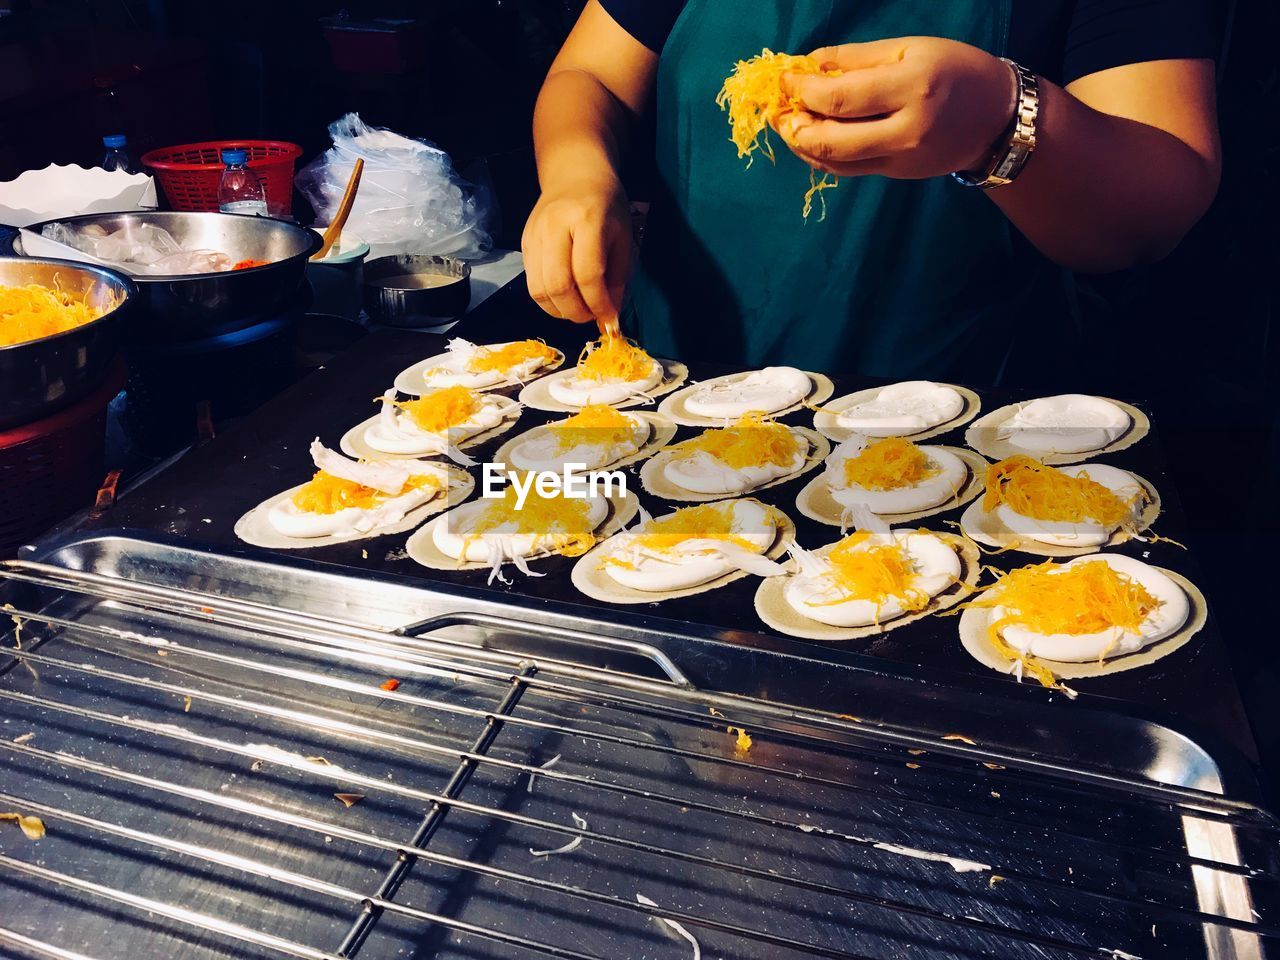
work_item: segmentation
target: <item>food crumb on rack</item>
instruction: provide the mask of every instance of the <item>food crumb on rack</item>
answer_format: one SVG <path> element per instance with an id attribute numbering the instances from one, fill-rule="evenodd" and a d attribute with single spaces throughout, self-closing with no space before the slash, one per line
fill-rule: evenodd
<path id="1" fill-rule="evenodd" d="M 334 797 L 339 801 L 348 809 L 360 801 L 364 799 L 364 795 L 351 793 L 335 793 Z"/>
<path id="2" fill-rule="evenodd" d="M 15 648 L 20 650 L 22 646 L 22 629 L 25 619 L 14 612 L 16 608 L 10 603 L 5 603 L 0 609 L 10 612 L 10 616 L 14 626 L 14 634 Z"/>
<path id="3" fill-rule="evenodd" d="M 0 822 L 9 821 L 16 822 L 26 837 L 31 840 L 41 840 L 46 834 L 46 829 L 44 823 L 39 817 L 12 812 L 0 812 Z"/>
<path id="4" fill-rule="evenodd" d="M 561 760 L 561 755 L 557 754 L 544 763 L 540 765 L 540 769 L 545 770 L 549 769 Z M 529 770 L 528 775 L 527 792 L 532 792 L 536 773 Z"/>
<path id="5" fill-rule="evenodd" d="M 389 678 L 380 684 L 380 689 L 390 692 L 397 690 L 400 685 L 400 680 L 393 678 Z"/>
<path id="6" fill-rule="evenodd" d="M 25 744 L 36 736 L 34 731 L 30 731 L 15 738 L 11 741 L 16 744 Z"/>
<path id="7" fill-rule="evenodd" d="M 569 853 L 577 849 L 583 843 L 583 837 L 580 835 L 575 837 L 569 842 L 560 847 L 546 850 L 538 850 L 534 848 L 529 848 L 530 855 L 536 857 L 545 857 L 562 854 Z M 588 822 L 576 813 L 571 811 L 571 816 L 578 829 L 583 830 L 588 829 Z"/>
<path id="8" fill-rule="evenodd" d="M 675 921 L 656 915 L 655 919 L 668 926 L 692 945 L 693 951 L 693 960 L 701 960 L 701 950 L 699 942 L 683 925 Z M 646 906 L 657 908 L 659 904 L 655 901 L 637 892 L 636 897 L 637 902 Z"/>
<path id="9" fill-rule="evenodd" d="M 948 734 L 941 737 L 945 741 L 956 741 L 964 743 L 970 746 L 977 746 L 975 741 L 963 735 L 957 734 Z"/>
<path id="10" fill-rule="evenodd" d="M 194 699 L 189 695 L 185 695 L 183 698 L 183 707 L 184 713 L 189 713 Z"/>

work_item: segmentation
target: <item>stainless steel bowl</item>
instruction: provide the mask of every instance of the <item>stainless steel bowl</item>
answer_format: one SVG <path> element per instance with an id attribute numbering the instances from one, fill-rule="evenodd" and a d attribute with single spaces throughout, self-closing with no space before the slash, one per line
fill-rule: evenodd
<path id="1" fill-rule="evenodd" d="M 134 229 L 150 223 L 169 232 L 185 248 L 218 250 L 237 260 L 249 259 L 269 261 L 264 266 L 220 273 L 171 276 L 139 276 L 132 278 L 139 288 L 139 307 L 129 319 L 125 335 L 129 342 L 168 342 L 201 339 L 242 329 L 272 317 L 297 304 L 304 287 L 306 263 L 322 242 L 313 231 L 275 219 L 196 212 L 132 212 L 84 215 L 56 220 L 74 227 L 97 225 L 108 232 Z M 39 233 L 51 220 L 27 228 Z"/>
<path id="2" fill-rule="evenodd" d="M 446 256 L 399 255 L 379 258 L 366 263 L 364 268 L 363 295 L 365 310 L 375 322 L 398 327 L 430 327 L 445 324 L 461 317 L 470 303 L 470 265 L 460 260 Z M 423 278 L 447 277 L 450 282 L 437 286 L 423 286 Z"/>
<path id="3" fill-rule="evenodd" d="M 59 334 L 0 347 L 0 430 L 37 421 L 84 398 L 104 381 L 120 348 L 122 322 L 136 305 L 138 290 L 134 283 L 122 275 L 97 267 L 58 261 L 21 258 L 0 258 L 0 286 L 24 286 L 34 284 L 86 296 L 91 305 L 102 306 L 118 300 L 117 305 L 98 319 Z"/>

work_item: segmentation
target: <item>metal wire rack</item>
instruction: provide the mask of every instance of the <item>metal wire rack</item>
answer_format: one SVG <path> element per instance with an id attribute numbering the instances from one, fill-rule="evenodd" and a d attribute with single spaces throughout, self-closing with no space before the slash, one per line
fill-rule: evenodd
<path id="1" fill-rule="evenodd" d="M 28 562 L 0 564 L 0 593 L 13 603 L 0 661 L 0 811 L 42 818 L 48 834 L 34 842 L 17 829 L 0 830 L 0 956 L 109 960 L 119 957 L 301 957 L 801 958 L 1261 958 L 1280 929 L 1266 919 L 1280 873 L 1275 855 L 1280 824 L 1260 808 L 1213 794 L 1089 769 L 1063 769 L 959 734 L 923 734 L 773 702 L 699 691 L 662 650 L 630 644 L 661 679 L 598 667 L 589 651 L 627 645 L 586 634 L 564 637 L 564 657 L 536 660 L 458 640 L 459 631 L 530 632 L 531 623 L 457 612 L 392 632 L 205 590 L 179 589 Z"/>

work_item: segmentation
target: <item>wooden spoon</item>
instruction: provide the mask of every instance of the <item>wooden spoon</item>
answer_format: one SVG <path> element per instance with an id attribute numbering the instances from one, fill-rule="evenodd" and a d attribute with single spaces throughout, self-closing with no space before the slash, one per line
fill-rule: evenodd
<path id="1" fill-rule="evenodd" d="M 363 158 L 358 158 L 355 162 L 351 177 L 337 211 L 330 224 L 324 232 L 322 246 L 310 259 L 314 261 L 320 260 L 327 256 L 333 245 L 339 238 L 352 209 L 361 178 L 364 165 Z"/>

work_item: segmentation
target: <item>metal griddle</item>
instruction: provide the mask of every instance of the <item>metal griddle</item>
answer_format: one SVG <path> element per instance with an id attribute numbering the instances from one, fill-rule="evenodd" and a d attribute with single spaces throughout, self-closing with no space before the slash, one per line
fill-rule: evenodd
<path id="1" fill-rule="evenodd" d="M 0 596 L 23 620 L 21 651 L 0 635 L 0 807 L 43 817 L 50 834 L 31 843 L 10 823 L 0 828 L 0 957 L 211 957 L 686 958 L 695 949 L 668 921 L 691 933 L 705 958 L 837 957 L 876 960 L 1071 958 L 1263 958 L 1272 935 L 1280 823 L 1262 809 L 1249 765 L 1252 745 L 1221 638 L 1211 625 L 1183 649 L 1146 669 L 1078 683 L 1078 701 L 986 671 L 960 649 L 954 619 L 929 618 L 872 641 L 832 646 L 770 635 L 752 613 L 753 578 L 701 596 L 631 611 L 598 605 L 572 590 L 567 559 L 539 561 L 548 577 L 487 589 L 482 575 L 423 570 L 402 555 L 403 535 L 285 554 L 243 548 L 231 531 L 244 510 L 308 476 L 307 443 L 317 434 L 333 445 L 400 369 L 443 347 L 439 337 L 375 334 L 241 424 L 126 497 L 102 520 L 51 538 L 0 570 Z M 543 333 L 572 355 L 581 331 L 529 324 L 524 296 L 495 297 L 460 333 L 484 341 Z M 1165 501 L 1160 533 L 1184 540 L 1176 497 L 1154 436 L 1108 460 L 1153 480 Z M 790 510 L 802 480 L 767 491 L 797 522 L 802 545 L 818 545 L 837 535 Z M 1197 579 L 1194 550 L 1134 543 L 1128 551 Z M 1016 398 L 984 391 L 986 410 Z M 1013 552 L 993 559 L 1005 568 L 1028 560 Z M 519 429 L 549 419 L 529 410 Z M 869 384 L 838 379 L 840 394 Z M 730 726 L 751 736 L 745 753 Z M 349 809 L 334 794 L 361 795 Z"/>
<path id="2" fill-rule="evenodd" d="M 0 571 L 0 592 L 23 620 L 21 643 L 0 666 L 0 807 L 42 817 L 49 834 L 33 843 L 12 826 L 0 834 L 0 956 L 61 958 L 212 957 L 687 958 L 694 949 L 667 921 L 679 923 L 708 958 L 1220 958 L 1265 957 L 1279 823 L 1235 794 L 1243 787 L 1203 749 L 1160 724 L 1079 704 L 1067 715 L 1053 704 L 1003 697 L 558 612 L 521 611 L 481 592 L 201 550 L 168 538 L 77 535 Z M 745 728 L 753 742 L 742 752 L 729 726 Z M 770 700 L 748 696 L 767 675 Z M 349 808 L 333 795 L 360 795 Z"/>
<path id="3" fill-rule="evenodd" d="M 401 369 L 444 348 L 444 338 L 412 332 L 385 332 L 371 335 L 216 440 L 196 450 L 128 496 L 88 529 L 133 529 L 174 534 L 226 548 L 243 547 L 232 532 L 236 520 L 254 505 L 310 476 L 309 442 L 317 436 L 334 448 L 345 430 L 377 410 L 373 402 Z M 568 581 L 573 559 L 548 558 L 536 564 L 547 576 L 531 580 L 517 576 L 510 586 L 495 585 L 492 593 L 525 610 L 561 603 L 594 620 L 647 625 L 843 664 L 863 664 L 869 656 L 878 670 L 911 675 L 945 675 L 948 683 L 1004 692 L 1014 683 L 974 661 L 959 645 L 955 618 L 931 617 L 870 640 L 832 644 L 777 637 L 756 618 L 752 601 L 759 580 L 750 577 L 708 593 L 640 607 L 618 608 L 583 597 Z M 1183 649 L 1143 669 L 1072 683 L 1084 696 L 1110 697 L 1178 725 L 1215 753 L 1233 749 L 1252 761 L 1257 754 L 1220 633 L 1211 611 L 1208 626 Z M 514 283 L 482 305 L 453 332 L 482 343 L 539 335 L 574 358 L 591 329 L 548 319 Z M 404 575 L 424 584 L 483 585 L 484 574 L 427 570 L 403 556 L 404 536 L 362 540 L 289 554 L 362 572 Z M 1163 456 L 1157 421 L 1149 437 L 1105 461 L 1137 472 L 1155 484 L 1164 502 L 1156 530 L 1164 537 L 1189 543 L 1177 490 Z M 794 498 L 813 473 L 756 495 L 779 506 L 795 521 L 801 546 L 816 546 L 836 540 L 839 531 L 804 518 L 794 507 Z M 1188 551 L 1167 543 L 1131 543 L 1117 550 L 1182 573 L 1203 586 L 1194 542 Z M 513 432 L 469 452 L 483 460 L 512 435 L 556 417 L 527 409 Z M 983 559 L 994 566 L 1008 568 L 1040 559 L 1015 551 Z M 982 390 L 983 410 L 1028 397 L 1004 391 Z M 631 486 L 651 513 L 660 514 L 671 507 L 643 492 L 633 466 Z M 873 385 L 866 379 L 834 377 L 837 396 Z M 961 513 L 957 510 L 924 520 L 924 525 L 942 530 Z M 722 374 L 726 369 L 693 363 L 691 380 Z M 962 430 L 930 441 L 963 447 Z M 783 417 L 784 422 L 811 425 L 810 413 Z M 1026 686 L 1010 695 L 1043 698 L 1043 692 Z M 696 432 L 682 427 L 677 441 Z"/>

